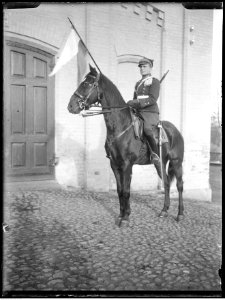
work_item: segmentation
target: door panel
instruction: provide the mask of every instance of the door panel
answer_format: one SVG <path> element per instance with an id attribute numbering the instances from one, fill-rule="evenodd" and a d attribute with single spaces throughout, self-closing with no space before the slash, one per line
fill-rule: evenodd
<path id="1" fill-rule="evenodd" d="M 26 144 L 24 143 L 13 143 L 11 144 L 12 162 L 12 168 L 21 167 L 26 167 Z"/>
<path id="2" fill-rule="evenodd" d="M 47 74 L 47 66 L 46 62 L 39 59 L 35 57 L 34 58 L 33 62 L 34 64 L 34 77 L 38 78 L 38 77 L 42 78 L 46 78 Z"/>
<path id="3" fill-rule="evenodd" d="M 34 143 L 34 164 L 36 167 L 47 166 L 47 143 Z"/>
<path id="4" fill-rule="evenodd" d="M 44 87 L 34 87 L 34 128 L 35 134 L 46 134 L 47 132 L 47 89 Z"/>
<path id="5" fill-rule="evenodd" d="M 10 99 L 11 109 L 11 134 L 24 134 L 25 132 L 25 91 L 26 87 L 25 86 L 11 85 L 11 95 Z"/>
<path id="6" fill-rule="evenodd" d="M 15 51 L 11 51 L 11 75 L 16 75 L 25 76 L 25 60 L 26 58 L 24 53 L 20 53 Z"/>
<path id="7" fill-rule="evenodd" d="M 53 174 L 53 169 L 49 167 L 49 161 L 53 158 L 54 152 L 54 103 L 53 84 L 52 79 L 49 79 L 47 75 L 50 71 L 51 56 L 42 54 L 26 48 L 6 45 L 5 50 L 5 86 L 4 90 L 5 100 L 4 104 L 5 108 L 4 124 L 5 130 L 5 167 L 6 175 L 12 176 L 15 175 L 30 175 Z"/>

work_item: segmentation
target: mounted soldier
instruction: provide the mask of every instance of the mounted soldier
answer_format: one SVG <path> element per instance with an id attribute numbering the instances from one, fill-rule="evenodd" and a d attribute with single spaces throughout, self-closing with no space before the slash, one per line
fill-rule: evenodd
<path id="1" fill-rule="evenodd" d="M 107 131 L 105 146 L 106 152 L 110 161 L 110 165 L 114 173 L 117 184 L 117 190 L 120 206 L 120 213 L 117 219 L 117 223 L 120 227 L 123 221 L 129 221 L 129 216 L 131 212 L 130 205 L 130 186 L 131 182 L 133 165 L 144 165 L 150 162 L 149 152 L 146 144 L 136 137 L 133 130 L 130 130 L 134 124 L 133 124 L 130 112 L 130 106 L 126 104 L 121 94 L 114 84 L 103 74 L 96 71 L 96 69 L 90 66 L 90 71 L 71 97 L 68 105 L 68 109 L 70 113 L 78 114 L 83 110 L 88 111 L 91 115 L 104 114 L 104 118 Z M 163 179 L 165 191 L 164 206 L 159 216 L 162 217 L 166 216 L 170 205 L 170 184 L 175 176 L 177 180 L 177 189 L 179 193 L 179 200 L 177 222 L 183 218 L 183 199 L 182 195 L 183 191 L 182 168 L 184 149 L 184 141 L 180 132 L 173 124 L 168 121 L 161 121 L 161 130 L 164 129 L 168 139 L 164 144 L 163 150 L 160 154 L 162 161 L 162 171 L 160 175 L 156 166 L 156 168 L 159 176 Z M 159 114 L 156 102 L 159 95 L 159 86 L 166 74 L 162 78 L 160 82 L 156 79 L 151 77 L 151 72 L 149 71 L 140 71 L 143 76 L 143 81 L 139 82 L 136 87 L 134 98 L 130 103 L 139 108 L 146 122 L 145 126 L 150 142 L 155 154 L 150 155 L 158 161 L 156 136 L 157 138 L 156 126 L 159 119 Z M 95 105 L 100 102 L 102 109 L 101 111 L 89 111 L 89 108 Z M 145 81 L 146 84 L 140 94 L 139 88 Z M 152 69 L 152 63 L 147 62 L 148 68 Z M 168 162 L 168 172 L 165 170 Z M 166 149 L 164 145 L 168 146 L 169 151 Z M 139 62 L 141 67 L 143 62 Z"/>
<path id="2" fill-rule="evenodd" d="M 136 83 L 135 88 L 133 99 L 127 102 L 128 105 L 138 110 L 143 118 L 144 120 L 144 132 L 147 140 L 150 147 L 151 154 L 151 158 L 157 170 L 161 169 L 159 156 L 158 155 L 158 129 L 157 125 L 159 121 L 159 110 L 157 102 L 159 96 L 160 86 L 160 81 L 151 75 L 153 66 L 153 60 L 146 58 L 142 58 L 139 62 L 138 66 L 140 69 L 140 73 L 143 78 Z"/>

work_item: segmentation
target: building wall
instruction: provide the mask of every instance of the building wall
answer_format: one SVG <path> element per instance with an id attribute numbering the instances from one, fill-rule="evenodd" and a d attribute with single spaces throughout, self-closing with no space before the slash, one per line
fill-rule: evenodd
<path id="1" fill-rule="evenodd" d="M 186 57 L 184 67 L 186 79 L 184 83 L 184 88 L 186 92 L 184 101 L 185 105 L 183 112 L 184 122 L 183 129 L 186 141 L 185 177 L 187 189 L 205 189 L 204 196 L 207 192 L 209 199 L 211 196 L 209 186 L 209 171 L 210 149 L 210 124 L 211 116 L 210 109 L 212 98 L 211 82 L 212 66 L 212 50 L 213 16 L 213 11 L 209 10 L 196 10 L 192 11 L 186 10 L 185 14 L 186 28 L 187 32 L 186 51 Z M 194 26 L 194 31 L 190 31 L 190 26 Z M 193 40 L 194 44 L 190 44 L 191 40 Z M 191 181 L 187 180 L 191 177 Z"/>
<path id="2" fill-rule="evenodd" d="M 62 45 L 70 29 L 67 17 L 71 19 L 88 47 L 103 73 L 119 87 L 118 78 L 126 77 L 126 69 L 119 64 L 119 57 L 128 53 L 149 56 L 155 59 L 154 75 L 159 78 L 169 69 L 168 74 L 162 85 L 159 102 L 162 119 L 172 121 L 182 133 L 185 141 L 185 154 L 184 171 L 185 189 L 196 191 L 200 189 L 204 190 L 204 199 L 210 199 L 209 176 L 210 114 L 208 110 L 211 94 L 210 86 L 212 34 L 212 25 L 213 19 L 211 10 L 185 10 L 180 3 L 154 3 L 154 8 L 142 4 L 132 3 L 62 4 L 41 3 L 38 8 L 32 9 L 11 10 L 7 12 L 5 30 L 7 35 L 19 35 L 26 40 L 31 39 L 57 52 Z M 59 159 L 59 163 L 55 168 L 57 181 L 62 184 L 94 190 L 107 190 L 115 188 L 115 181 L 109 165 L 109 161 L 105 156 L 104 146 L 106 134 L 106 130 L 103 117 L 84 118 L 68 113 L 67 108 L 70 97 L 77 87 L 77 63 L 76 57 L 55 75 L 55 141 L 56 145 L 55 154 Z M 132 190 L 140 190 L 157 189 L 159 182 L 153 166 L 135 166 L 132 182 Z M 136 73 L 129 77 L 128 81 L 132 92 L 139 72 L 137 68 Z M 194 31 L 190 32 L 190 25 L 194 25 Z M 196 42 L 190 45 L 192 37 Z M 150 19 L 146 19 L 146 13 Z"/>
<path id="3" fill-rule="evenodd" d="M 163 51 L 164 53 L 164 70 L 170 70 L 162 86 L 163 98 L 163 102 L 161 106 L 161 112 L 162 118 L 172 122 L 178 129 L 182 129 L 182 119 L 181 115 L 182 107 L 182 71 L 183 58 L 184 46 L 183 41 L 184 25 L 183 21 L 184 11 L 183 5 L 174 3 L 167 4 L 159 3 L 154 4 L 161 10 L 165 11 L 164 43 Z"/>

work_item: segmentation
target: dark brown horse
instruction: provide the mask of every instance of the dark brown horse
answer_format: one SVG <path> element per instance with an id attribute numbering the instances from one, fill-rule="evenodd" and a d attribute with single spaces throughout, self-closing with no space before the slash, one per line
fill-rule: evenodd
<path id="1" fill-rule="evenodd" d="M 130 205 L 130 188 L 132 173 L 132 168 L 134 164 L 144 165 L 151 163 L 150 158 L 150 152 L 146 142 L 135 138 L 134 131 L 132 127 L 132 121 L 130 109 L 122 97 L 115 85 L 105 76 L 101 73 L 97 73 L 96 69 L 90 66 L 90 71 L 86 76 L 72 96 L 68 105 L 69 113 L 78 114 L 84 109 L 89 113 L 88 109 L 96 103 L 100 103 L 102 108 L 101 112 L 104 116 L 107 132 L 105 147 L 106 153 L 110 160 L 111 167 L 115 175 L 120 206 L 120 213 L 118 219 L 119 226 L 124 221 L 128 221 L 131 212 Z M 170 185 L 173 178 L 176 177 L 177 183 L 177 189 L 179 193 L 179 202 L 177 222 L 183 217 L 183 200 L 182 195 L 183 189 L 182 170 L 182 166 L 184 150 L 184 142 L 181 134 L 173 124 L 167 121 L 161 121 L 170 142 L 163 144 L 162 149 L 163 173 L 165 193 L 164 207 L 159 215 L 160 217 L 167 216 L 167 211 L 170 205 Z M 168 170 L 166 173 L 166 165 L 168 161 Z"/>

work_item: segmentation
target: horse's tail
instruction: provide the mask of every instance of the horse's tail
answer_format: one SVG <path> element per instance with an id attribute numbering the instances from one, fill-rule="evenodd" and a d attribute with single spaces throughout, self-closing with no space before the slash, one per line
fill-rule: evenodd
<path id="1" fill-rule="evenodd" d="M 181 176 L 183 172 L 182 165 L 182 159 L 178 158 L 170 158 L 167 163 L 166 167 L 166 171 L 170 184 L 173 181 L 176 176 L 175 171 L 175 166 L 173 164 L 177 165 L 177 166 L 181 167 L 181 174 L 180 174 Z"/>

